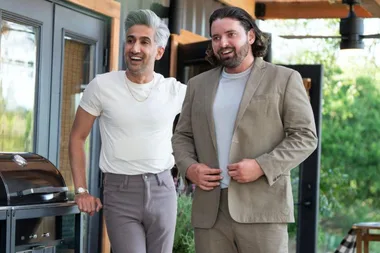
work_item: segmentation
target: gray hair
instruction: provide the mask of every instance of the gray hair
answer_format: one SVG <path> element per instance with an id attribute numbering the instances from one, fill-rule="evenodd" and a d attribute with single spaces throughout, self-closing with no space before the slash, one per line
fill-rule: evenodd
<path id="1" fill-rule="evenodd" d="M 170 32 L 167 26 L 153 11 L 146 9 L 142 10 L 130 11 L 128 15 L 125 20 L 125 32 L 127 33 L 129 28 L 135 25 L 145 25 L 151 28 L 155 31 L 155 42 L 161 47 L 165 48 L 168 41 L 169 35 L 170 37 Z"/>

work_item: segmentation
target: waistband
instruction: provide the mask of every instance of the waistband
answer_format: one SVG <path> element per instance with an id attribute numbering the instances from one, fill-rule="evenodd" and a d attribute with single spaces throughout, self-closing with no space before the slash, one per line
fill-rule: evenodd
<path id="1" fill-rule="evenodd" d="M 117 181 L 117 182 L 129 180 L 138 180 L 142 179 L 144 180 L 148 180 L 151 178 L 156 178 L 158 183 L 161 184 L 163 178 L 166 177 L 171 176 L 171 171 L 170 169 L 157 173 L 146 173 L 134 175 L 117 174 L 113 173 L 104 173 L 104 179 L 106 179 L 112 181 Z"/>

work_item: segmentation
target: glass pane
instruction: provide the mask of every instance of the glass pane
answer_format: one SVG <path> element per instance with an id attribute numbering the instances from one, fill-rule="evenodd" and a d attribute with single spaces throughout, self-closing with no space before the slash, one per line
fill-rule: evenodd
<path id="1" fill-rule="evenodd" d="M 64 57 L 63 78 L 62 93 L 61 116 L 60 152 L 59 168 L 71 192 L 74 193 L 74 186 L 69 162 L 68 151 L 68 147 L 70 131 L 73 123 L 76 111 L 84 89 L 85 87 L 93 77 L 93 62 L 91 57 L 93 50 L 91 45 L 76 41 L 66 37 L 65 40 Z M 87 179 L 89 172 L 88 168 L 89 164 L 89 137 L 86 142 L 87 166 Z"/>
<path id="2" fill-rule="evenodd" d="M 74 186 L 69 161 L 68 153 L 69 135 L 82 94 L 85 87 L 94 76 L 94 46 L 83 43 L 69 37 L 65 37 L 64 52 L 63 80 L 62 87 L 61 121 L 59 167 L 61 172 L 70 191 L 69 197 L 72 201 L 74 198 Z M 70 237 L 74 237 L 74 216 L 72 217 L 63 218 L 63 234 L 64 238 Z M 90 138 L 88 138 L 85 145 L 87 172 L 87 179 L 89 178 Z M 84 220 L 83 227 L 83 234 L 87 235 L 87 227 L 88 223 L 87 216 L 83 216 Z M 87 243 L 86 236 L 83 238 L 84 248 L 84 252 L 87 252 L 86 241 Z M 72 249 L 74 245 L 66 245 L 67 247 Z"/>
<path id="3" fill-rule="evenodd" d="M 0 151 L 15 152 L 33 151 L 34 141 L 35 96 L 37 75 L 36 71 L 37 67 L 37 61 L 36 63 L 38 48 L 38 28 L 31 26 L 24 25 L 4 20 L 2 19 L 0 33 Z"/>

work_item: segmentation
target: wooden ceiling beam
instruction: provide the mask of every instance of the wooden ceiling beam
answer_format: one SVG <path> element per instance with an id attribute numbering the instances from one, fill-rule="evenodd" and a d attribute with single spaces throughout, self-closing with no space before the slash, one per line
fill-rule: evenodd
<path id="1" fill-rule="evenodd" d="M 216 0 L 219 2 L 226 5 L 239 7 L 244 9 L 254 17 L 261 19 L 293 19 L 304 18 L 308 19 L 317 18 L 343 18 L 347 16 L 348 10 L 348 5 L 342 4 L 342 0 Z M 363 18 L 380 17 L 380 0 L 362 0 L 362 4 L 359 6 L 355 6 L 355 11 L 358 16 Z M 255 2 L 259 4 L 265 4 L 265 15 L 261 17 L 257 14 L 261 12 L 254 11 L 257 9 Z"/>
<path id="2" fill-rule="evenodd" d="M 258 0 L 257 3 L 260 4 L 260 3 L 265 4 L 264 16 L 260 16 L 257 11 L 255 16 L 259 19 L 299 19 L 303 18 L 307 19 L 320 18 L 342 18 L 347 17 L 348 11 L 348 6 L 340 3 L 332 3 L 332 4 L 327 1 L 320 0 L 318 1 L 296 1 L 298 2 L 284 0 L 275 2 L 271 1 L 263 0 Z M 355 6 L 354 9 L 357 16 L 365 18 L 373 17 L 373 15 L 362 6 Z M 375 0 L 366 0 L 369 1 L 377 1 Z"/>
<path id="3" fill-rule="evenodd" d="M 255 0 L 216 0 L 219 2 L 226 5 L 231 6 L 239 7 L 243 9 L 249 13 L 254 19 L 255 17 Z"/>
<path id="4" fill-rule="evenodd" d="M 120 20 L 120 12 L 121 4 L 118 2 L 114 0 L 68 0 L 68 1 L 84 7 L 105 15 L 110 17 L 119 18 Z"/>
<path id="5" fill-rule="evenodd" d="M 361 5 L 372 14 L 373 17 L 380 17 L 380 0 L 362 0 L 362 1 Z"/>

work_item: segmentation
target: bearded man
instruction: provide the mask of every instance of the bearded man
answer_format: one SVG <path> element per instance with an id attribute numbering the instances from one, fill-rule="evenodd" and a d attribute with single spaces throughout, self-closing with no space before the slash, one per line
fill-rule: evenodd
<path id="1" fill-rule="evenodd" d="M 195 232 L 196 253 L 288 253 L 288 242 L 287 223 L 294 222 L 293 201 L 290 178 L 290 170 L 298 165 L 314 151 L 318 143 L 312 109 L 300 74 L 293 70 L 265 62 L 262 58 L 266 54 L 267 44 L 266 39 L 249 14 L 240 8 L 226 7 L 217 10 L 212 14 L 209 21 L 212 48 L 209 57 L 220 66 L 190 79 L 181 114 L 172 142 L 176 164 L 184 178 L 196 185 L 192 209 L 192 222 Z"/>

